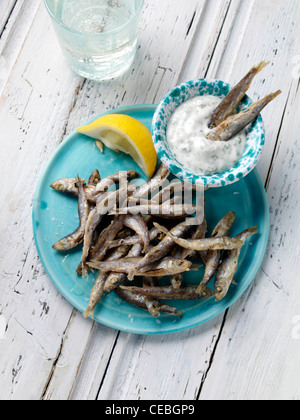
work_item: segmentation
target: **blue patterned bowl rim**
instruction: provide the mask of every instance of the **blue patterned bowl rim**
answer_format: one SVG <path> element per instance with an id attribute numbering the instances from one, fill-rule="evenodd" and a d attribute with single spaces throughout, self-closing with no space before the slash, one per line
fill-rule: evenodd
<path id="1" fill-rule="evenodd" d="M 227 95 L 231 89 L 231 85 L 225 82 L 219 80 L 205 79 L 198 79 L 180 84 L 169 92 L 162 100 L 157 108 L 153 119 L 152 130 L 154 145 L 160 159 L 173 174 L 182 181 L 197 184 L 202 184 L 206 188 L 210 188 L 223 187 L 237 182 L 251 172 L 256 166 L 261 156 L 265 142 L 265 131 L 262 117 L 260 114 L 257 118 L 247 130 L 247 143 L 245 152 L 241 160 L 235 167 L 224 173 L 212 175 L 196 175 L 177 161 L 174 157 L 168 144 L 166 133 L 168 122 L 174 110 L 184 102 L 197 96 L 210 95 L 218 96 L 222 99 Z M 241 111 L 249 107 L 253 102 L 246 94 L 240 106 Z"/>

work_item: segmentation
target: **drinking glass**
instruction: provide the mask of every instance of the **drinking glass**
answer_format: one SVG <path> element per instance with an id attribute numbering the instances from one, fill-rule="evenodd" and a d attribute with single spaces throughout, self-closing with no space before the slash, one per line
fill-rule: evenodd
<path id="1" fill-rule="evenodd" d="M 142 13 L 144 0 L 44 0 L 47 9 L 52 19 L 63 52 L 73 71 L 83 77 L 94 80 L 108 80 L 119 76 L 129 69 L 134 60 L 137 49 L 139 24 Z"/>

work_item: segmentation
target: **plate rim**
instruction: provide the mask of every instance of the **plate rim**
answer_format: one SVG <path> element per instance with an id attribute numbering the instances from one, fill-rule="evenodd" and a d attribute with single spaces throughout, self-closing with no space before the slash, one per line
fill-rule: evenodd
<path id="1" fill-rule="evenodd" d="M 89 318 L 90 320 L 98 323 L 104 326 L 119 331 L 139 335 L 167 335 L 174 334 L 198 327 L 221 315 L 235 303 L 236 303 L 251 285 L 260 268 L 266 253 L 270 231 L 270 214 L 268 198 L 265 187 L 257 169 L 256 168 L 251 172 L 255 178 L 259 188 L 259 192 L 262 198 L 262 202 L 264 209 L 263 218 L 264 232 L 260 234 L 261 250 L 259 257 L 255 261 L 251 268 L 247 273 L 247 277 L 249 277 L 249 281 L 241 287 L 239 293 L 215 307 L 216 309 L 213 314 L 209 315 L 199 322 L 195 320 L 188 325 L 182 326 L 174 324 L 172 329 L 162 330 L 147 330 L 143 331 L 137 328 L 135 328 L 133 324 L 128 328 L 121 326 L 110 320 Z M 36 213 L 38 209 L 37 205 L 44 181 L 48 171 L 56 157 L 68 143 L 74 135 L 78 135 L 77 131 L 71 131 L 56 149 L 44 166 L 40 174 L 39 179 L 36 185 L 35 192 L 33 197 L 32 220 L 33 235 L 38 255 L 45 271 L 52 283 L 61 295 L 72 307 L 77 309 L 81 314 L 85 311 L 69 297 L 66 297 L 60 286 L 55 279 L 56 275 L 52 275 L 51 271 L 46 263 L 37 238 L 36 219 Z M 94 121 L 101 116 L 114 113 L 130 112 L 140 110 L 151 111 L 155 112 L 157 105 L 153 104 L 146 104 L 140 105 L 136 104 L 122 107 L 111 110 L 92 118 L 87 124 Z"/>

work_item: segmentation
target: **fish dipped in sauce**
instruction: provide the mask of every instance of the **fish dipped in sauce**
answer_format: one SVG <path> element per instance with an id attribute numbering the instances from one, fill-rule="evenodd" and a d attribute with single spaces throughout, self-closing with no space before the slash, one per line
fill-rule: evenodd
<path id="1" fill-rule="evenodd" d="M 281 90 L 278 90 L 277 92 L 269 94 L 265 98 L 253 104 L 247 109 L 238 114 L 231 117 L 223 122 L 213 130 L 205 137 L 210 140 L 215 141 L 226 142 L 231 139 L 240 132 L 252 122 L 261 112 L 267 105 L 281 94 Z"/>
<path id="2" fill-rule="evenodd" d="M 248 73 L 229 93 L 220 104 L 214 112 L 212 116 L 209 124 L 209 128 L 211 129 L 215 128 L 219 125 L 230 116 L 233 115 L 236 109 L 241 102 L 244 96 L 250 87 L 252 82 L 256 75 L 260 73 L 269 63 L 269 62 L 262 61 L 258 66 L 254 66 Z"/>
<path id="3" fill-rule="evenodd" d="M 174 316 L 181 316 L 182 312 L 161 302 L 161 298 L 180 300 L 211 298 L 214 294 L 216 299 L 222 299 L 226 296 L 231 285 L 240 251 L 248 235 L 254 234 L 256 230 L 251 229 L 235 238 L 227 237 L 234 220 L 235 213 L 230 212 L 220 221 L 214 230 L 211 238 L 206 238 L 207 226 L 206 220 L 195 218 L 197 224 L 193 226 L 173 218 L 174 214 L 168 215 L 160 214 L 146 216 L 142 212 L 136 215 L 106 214 L 102 205 L 111 193 L 107 191 L 98 192 L 96 204 L 89 202 L 86 192 L 87 185 L 78 177 L 77 182 L 68 182 L 75 197 L 77 189 L 81 221 L 80 226 L 76 232 L 66 237 L 75 245 L 79 229 L 82 236 L 88 235 L 87 249 L 83 248 L 84 267 L 81 261 L 78 270 L 78 274 L 88 275 L 85 270 L 96 269 L 98 273 L 90 297 L 89 303 L 84 316 L 91 316 L 104 294 L 114 291 L 123 299 L 149 312 L 152 316 L 157 317 L 161 313 L 167 313 Z M 183 281 L 185 272 L 196 269 L 191 260 L 196 255 L 195 250 L 204 250 L 203 257 L 207 266 L 207 279 L 211 279 L 223 250 L 229 250 L 224 254 L 223 263 L 217 269 L 216 286 L 214 293 L 206 287 L 206 280 L 200 291 L 198 286 L 186 285 Z M 126 193 L 130 198 L 138 191 L 145 203 L 137 207 L 141 210 L 146 203 L 147 197 L 158 187 L 165 191 L 162 180 L 169 172 L 161 166 L 154 177 L 154 181 L 150 180 L 138 188 L 128 188 Z M 100 174 L 96 172 L 88 179 L 95 191 L 101 181 Z M 158 202 L 162 209 L 165 202 L 170 206 L 170 195 L 157 193 Z M 130 285 L 134 277 L 138 283 L 142 279 L 143 292 L 137 289 L 121 289 Z M 170 277 L 170 286 L 160 285 L 160 279 Z M 122 187 L 114 193 L 117 204 Z M 153 278 L 151 282 L 145 280 L 145 276 Z M 58 191 L 69 193 L 68 188 Z M 90 219 L 91 224 L 87 224 L 89 216 L 94 212 Z M 97 225 L 97 213 L 99 217 L 100 225 Z M 61 185 L 60 181 L 51 185 Z M 66 248 L 56 247 L 59 251 Z M 146 256 L 142 255 L 147 248 Z M 156 220 L 165 225 L 157 224 Z"/>

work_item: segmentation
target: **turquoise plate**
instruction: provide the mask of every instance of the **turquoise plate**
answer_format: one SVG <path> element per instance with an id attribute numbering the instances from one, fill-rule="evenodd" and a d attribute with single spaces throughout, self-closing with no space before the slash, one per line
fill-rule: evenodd
<path id="1" fill-rule="evenodd" d="M 213 298 L 200 301 L 167 302 L 185 312 L 184 316 L 175 318 L 164 314 L 157 319 L 152 318 L 148 313 L 123 301 L 114 293 L 105 296 L 98 306 L 94 314 L 94 319 L 101 324 L 122 331 L 138 334 L 163 334 L 177 332 L 195 327 L 219 315 L 234 303 L 248 289 L 260 266 L 267 246 L 269 231 L 269 211 L 267 199 L 263 184 L 256 169 L 246 177 L 235 184 L 222 188 L 210 190 L 206 193 L 207 205 L 207 219 L 210 233 L 219 220 L 229 211 L 236 211 L 237 217 L 232 234 L 236 234 L 250 226 L 259 225 L 260 234 L 248 240 L 242 251 L 238 270 L 235 277 L 235 283 L 231 288 L 227 296 L 222 302 L 216 303 Z M 36 246 L 43 265 L 52 282 L 69 303 L 83 313 L 87 306 L 95 275 L 90 276 L 88 282 L 74 273 L 81 256 L 81 248 L 65 253 L 58 253 L 52 249 L 52 245 L 58 240 L 76 229 L 78 223 L 77 200 L 52 190 L 49 184 L 60 178 L 81 176 L 86 179 L 95 168 L 99 169 L 103 177 L 118 171 L 131 169 L 141 171 L 129 156 L 118 154 L 106 148 L 103 155 L 98 150 L 93 140 L 74 131 L 58 148 L 46 166 L 38 184 L 33 205 L 33 227 Z M 150 129 L 156 105 L 140 105 L 115 110 L 111 112 L 126 114 L 138 119 Z M 185 274 L 185 282 L 196 284 L 200 282 L 204 269 L 200 268 L 198 272 L 193 272 Z"/>

